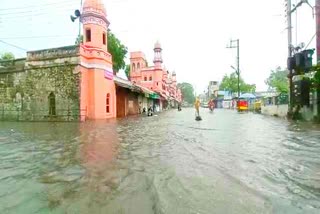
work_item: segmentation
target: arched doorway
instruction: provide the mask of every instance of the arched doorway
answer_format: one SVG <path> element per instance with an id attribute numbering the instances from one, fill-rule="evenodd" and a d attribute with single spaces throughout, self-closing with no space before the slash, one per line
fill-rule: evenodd
<path id="1" fill-rule="evenodd" d="M 56 114 L 56 105 L 55 94 L 52 92 L 51 92 L 48 97 L 49 109 L 49 116 L 55 116 Z"/>

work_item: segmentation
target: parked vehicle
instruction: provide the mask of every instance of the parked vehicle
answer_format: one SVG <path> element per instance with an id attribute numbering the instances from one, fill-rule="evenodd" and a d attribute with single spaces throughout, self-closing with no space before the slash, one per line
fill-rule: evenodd
<path id="1" fill-rule="evenodd" d="M 239 99 L 237 103 L 237 106 L 238 112 L 248 111 L 248 101 L 245 99 Z"/>
<path id="2" fill-rule="evenodd" d="M 261 113 L 261 101 L 256 101 L 254 104 L 254 111 L 258 113 Z"/>

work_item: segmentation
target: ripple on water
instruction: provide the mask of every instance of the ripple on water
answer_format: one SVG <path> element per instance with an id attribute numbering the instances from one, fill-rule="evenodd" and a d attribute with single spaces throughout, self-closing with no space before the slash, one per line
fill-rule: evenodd
<path id="1" fill-rule="evenodd" d="M 320 158 L 320 133 L 317 128 L 253 114 L 238 114 L 232 111 L 216 111 L 213 115 L 203 111 L 203 122 L 195 123 L 192 110 L 185 109 L 179 114 L 173 111 L 165 112 L 158 117 L 142 118 L 131 118 L 114 122 L 91 122 L 80 124 L 15 123 L 11 124 L 0 123 L 0 201 L 5 203 L 10 213 L 24 214 L 26 209 L 32 213 L 106 213 L 110 214 L 127 213 L 169 213 L 238 213 L 319 213 L 320 199 L 320 176 L 319 172 Z M 15 133 L 6 132 L 14 126 Z M 4 207 L 0 207 L 0 213 L 4 213 Z"/>

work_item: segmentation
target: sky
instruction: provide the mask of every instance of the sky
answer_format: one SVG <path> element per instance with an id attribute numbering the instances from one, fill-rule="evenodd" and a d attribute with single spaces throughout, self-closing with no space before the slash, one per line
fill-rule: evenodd
<path id="1" fill-rule="evenodd" d="M 262 91 L 268 89 L 264 82 L 269 75 L 271 70 L 279 66 L 286 68 L 287 50 L 287 36 L 285 12 L 285 0 L 170 0 L 103 0 L 107 11 L 107 18 L 111 23 L 109 27 L 122 42 L 127 46 L 129 51 L 144 51 L 150 64 L 152 64 L 154 43 L 158 40 L 162 44 L 164 65 L 170 71 L 176 71 L 178 82 L 188 82 L 194 85 L 198 93 L 203 92 L 210 81 L 220 81 L 224 75 L 233 72 L 231 66 L 236 67 L 236 49 L 229 49 L 225 47 L 230 44 L 230 39 L 240 39 L 240 69 L 242 78 L 248 83 L 257 85 L 257 90 Z M 79 29 L 79 22 L 71 22 L 70 16 L 76 9 L 80 9 L 81 0 L 1 0 L 0 10 L 0 52 L 13 52 L 16 57 L 26 57 L 26 50 L 34 50 L 73 45 Z M 315 20 L 312 9 L 305 3 L 292 17 L 293 25 L 293 44 L 310 43 L 308 48 L 315 48 Z M 310 5 L 314 6 L 316 0 L 309 0 Z M 291 0 L 294 5 L 299 0 Z"/>

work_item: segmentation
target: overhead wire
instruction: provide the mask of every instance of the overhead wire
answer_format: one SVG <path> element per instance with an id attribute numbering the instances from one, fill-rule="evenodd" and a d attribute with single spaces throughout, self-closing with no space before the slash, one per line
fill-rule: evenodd
<path id="1" fill-rule="evenodd" d="M 0 39 L 0 42 L 7 45 L 11 46 L 24 51 L 29 51 L 26 49 L 18 46 L 4 41 Z"/>
<path id="2" fill-rule="evenodd" d="M 312 38 L 311 38 L 309 42 L 305 47 L 304 49 L 306 50 L 309 46 L 315 37 L 316 35 L 316 33 L 315 33 Z"/>
<path id="3" fill-rule="evenodd" d="M 32 15 L 33 13 L 47 11 L 56 10 L 65 9 L 71 7 L 75 5 L 75 3 L 72 3 L 70 2 L 64 5 L 60 5 L 55 7 L 41 8 L 36 7 L 36 8 L 28 10 L 21 11 L 17 12 L 7 13 L 0 13 L 0 17 L 10 17 L 21 14 L 26 14 L 26 15 L 30 14 Z"/>
<path id="4" fill-rule="evenodd" d="M 54 38 L 61 37 L 59 38 L 63 37 L 65 38 L 70 37 L 74 37 L 74 35 L 47 35 L 43 36 L 34 36 L 18 37 L 8 37 L 0 38 L 0 39 L 7 40 L 22 39 L 31 39 L 46 38 Z"/>
<path id="5" fill-rule="evenodd" d="M 79 1 L 71 2 L 73 1 L 65 2 L 67 1 L 63 1 L 59 2 L 55 2 L 44 4 L 39 4 L 26 6 L 20 7 L 11 8 L 7 8 L 1 9 L 0 7 L 0 11 L 12 10 L 16 10 L 30 8 L 39 7 L 43 7 L 55 5 L 70 3 L 76 3 Z"/>

